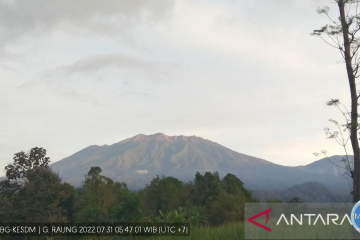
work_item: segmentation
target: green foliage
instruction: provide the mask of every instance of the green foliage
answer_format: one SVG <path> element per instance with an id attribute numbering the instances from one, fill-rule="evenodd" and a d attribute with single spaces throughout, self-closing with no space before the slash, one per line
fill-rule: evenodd
<path id="1" fill-rule="evenodd" d="M 14 154 L 13 158 L 14 162 L 5 167 L 6 175 L 7 179 L 10 180 L 14 180 L 19 179 L 26 178 L 29 172 L 39 167 L 46 167 L 50 162 L 50 158 L 46 156 L 46 149 L 35 147 L 30 150 L 30 151 L 26 153 L 22 151 L 18 153 Z"/>
<path id="2" fill-rule="evenodd" d="M 15 201 L 17 201 L 17 196 L 13 194 L 6 194 L 2 193 L 1 195 L 0 193 L 0 222 L 16 222 L 16 218 L 15 205 Z"/>
<path id="3" fill-rule="evenodd" d="M 27 182 L 17 192 L 9 194 L 1 194 L 0 197 L 1 205 L 6 206 L 6 215 L 1 217 L 2 221 L 23 222 L 68 222 L 71 209 L 71 200 L 73 197 L 74 189 L 70 185 L 61 183 L 59 176 L 46 167 L 40 167 L 35 169 L 27 174 Z"/>
<path id="4" fill-rule="evenodd" d="M 187 213 L 185 208 L 180 208 L 177 210 L 171 211 L 167 213 L 163 213 L 160 209 L 159 214 L 159 216 L 155 218 L 155 222 L 158 223 L 183 223 L 186 221 Z"/>
<path id="5" fill-rule="evenodd" d="M 213 173 L 207 172 L 203 175 L 196 173 L 192 194 L 193 204 L 196 206 L 203 207 L 204 211 L 203 216 L 206 216 L 206 223 L 213 225 L 218 225 L 230 222 L 239 221 L 244 219 L 244 212 L 245 202 L 253 202 L 252 193 L 245 188 L 243 182 L 234 175 L 232 174 L 227 174 L 221 181 L 217 172 Z"/>
<path id="6" fill-rule="evenodd" d="M 62 183 L 60 177 L 48 168 L 50 158 L 46 156 L 46 149 L 36 147 L 27 152 L 21 152 L 14 154 L 13 163 L 5 167 L 6 175 L 7 179 L 0 183 L 0 217 L 1 221 L 16 222 L 68 222 L 72 213 L 72 209 L 74 192 L 74 188 L 68 184 Z"/>
<path id="7" fill-rule="evenodd" d="M 222 179 L 221 183 L 222 189 L 224 189 L 227 193 L 237 195 L 239 194 L 244 196 L 248 201 L 252 201 L 252 193 L 249 191 L 244 187 L 244 183 L 238 178 L 234 175 L 229 173 Z"/>
<path id="8" fill-rule="evenodd" d="M 114 222 L 178 223 L 188 222 L 195 226 L 211 226 L 243 220 L 245 202 L 253 201 L 251 192 L 245 189 L 243 182 L 232 174 L 228 174 L 221 181 L 218 172 L 213 173 L 207 172 L 203 175 L 197 172 L 193 183 L 185 183 L 173 177 L 155 177 L 148 186 L 139 193 L 130 192 L 125 184 L 112 181 L 110 178 L 103 176 L 101 168 L 93 166 L 86 175 L 81 188 L 75 189 L 67 183 L 62 183 L 60 177 L 47 167 L 48 160 L 45 156 L 46 150 L 39 148 L 34 148 L 27 154 L 23 153 L 15 154 L 14 164 L 6 167 L 9 172 L 7 180 L 1 182 L 0 201 L 0 221 L 7 222 Z"/>
<path id="9" fill-rule="evenodd" d="M 125 222 L 135 222 L 140 220 L 143 214 L 141 209 L 140 206 L 140 198 L 139 194 L 133 193 L 128 193 L 122 198 L 120 211 L 119 212 L 119 218 L 116 219 Z"/>
<path id="10" fill-rule="evenodd" d="M 210 206 L 208 211 L 210 216 L 210 223 L 213 225 L 219 225 L 230 222 L 240 221 L 244 219 L 244 210 L 246 198 L 241 193 L 237 194 L 232 194 L 225 191 L 223 189 L 220 193 L 215 200 Z"/>
<path id="11" fill-rule="evenodd" d="M 108 219 L 107 218 L 105 214 L 99 207 L 95 206 L 90 206 L 86 207 L 79 212 L 77 218 L 77 222 L 82 223 L 89 223 L 93 222 L 94 223 L 100 222 L 104 222 Z"/>
<path id="12" fill-rule="evenodd" d="M 108 221 L 121 219 L 120 218 L 121 207 L 120 209 L 121 202 L 121 198 L 125 196 L 128 192 L 126 185 L 118 183 L 114 183 L 111 179 L 99 174 L 103 171 L 98 167 L 92 167 L 89 171 L 85 178 L 82 189 L 77 193 L 75 201 L 75 207 L 77 212 L 77 216 L 75 217 L 77 221 L 91 221 L 92 217 L 98 216 L 102 221 Z M 86 219 L 86 216 L 89 216 L 89 220 Z"/>
<path id="13" fill-rule="evenodd" d="M 46 150 L 42 148 L 34 147 L 30 151 L 26 153 L 22 151 L 14 154 L 13 163 L 8 165 L 5 167 L 6 175 L 7 179 L 0 182 L 0 192 L 9 192 L 9 193 L 17 191 L 26 184 L 28 174 L 38 168 L 46 168 L 50 162 L 50 158 L 46 156 Z"/>
<path id="14" fill-rule="evenodd" d="M 25 204 L 23 209 L 27 209 L 26 215 L 27 215 L 29 221 L 48 222 L 66 222 L 70 209 L 65 209 L 68 207 L 74 192 L 72 187 L 67 184 L 63 184 L 59 175 L 54 173 L 49 169 L 45 167 L 40 167 L 28 173 L 28 182 L 24 188 L 20 190 L 19 195 L 20 198 L 26 199 Z"/>
<path id="15" fill-rule="evenodd" d="M 188 223 L 189 221 L 192 225 L 199 226 L 206 226 L 209 224 L 208 220 L 208 216 L 206 215 L 206 211 L 205 207 L 194 206 L 187 210 L 187 215 Z"/>
<path id="16" fill-rule="evenodd" d="M 194 186 L 193 193 L 192 195 L 194 204 L 198 206 L 208 206 L 219 195 L 220 191 L 220 180 L 218 172 L 212 173 L 211 172 L 207 172 L 203 175 L 201 175 L 198 171 L 195 176 Z"/>
<path id="17" fill-rule="evenodd" d="M 151 181 L 151 182 L 141 193 L 142 202 L 142 206 L 144 210 L 147 215 L 154 216 L 160 211 L 165 212 L 169 212 L 174 210 L 180 207 L 185 205 L 186 199 L 188 195 L 186 186 L 179 180 L 173 177 L 163 177 L 161 178 L 158 176 Z"/>

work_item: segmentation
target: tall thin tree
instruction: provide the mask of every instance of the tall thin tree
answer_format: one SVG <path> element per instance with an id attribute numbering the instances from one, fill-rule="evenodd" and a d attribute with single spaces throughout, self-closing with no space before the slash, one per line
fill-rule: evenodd
<path id="1" fill-rule="evenodd" d="M 358 102 L 360 95 L 357 89 L 356 80 L 360 76 L 359 69 L 360 65 L 359 60 L 359 53 L 358 53 L 360 46 L 359 36 L 360 26 L 360 15 L 358 11 L 359 0 L 334 0 L 337 4 L 339 15 L 337 20 L 332 18 L 329 13 L 329 7 L 324 7 L 317 10 L 318 14 L 325 14 L 332 23 L 324 26 L 320 29 L 314 30 L 312 34 L 320 37 L 329 45 L 339 50 L 346 66 L 347 78 L 350 89 L 351 106 L 350 115 L 350 121 L 347 127 L 350 133 L 350 140 L 354 156 L 353 183 L 353 201 L 356 202 L 360 200 L 360 159 L 359 138 L 358 133 L 359 129 L 358 120 Z"/>

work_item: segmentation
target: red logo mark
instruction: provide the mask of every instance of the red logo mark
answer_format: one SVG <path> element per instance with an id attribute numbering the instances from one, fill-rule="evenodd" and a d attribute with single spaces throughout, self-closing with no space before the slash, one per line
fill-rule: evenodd
<path id="1" fill-rule="evenodd" d="M 270 213 L 272 209 L 270 208 L 266 210 L 249 218 L 248 221 L 253 224 L 267 231 L 272 232 L 271 228 L 264 226 L 268 223 L 269 217 L 269 211 Z M 262 215 L 266 215 L 267 220 L 266 221 L 265 225 L 263 225 L 253 220 L 261 216 L 264 216 Z"/>

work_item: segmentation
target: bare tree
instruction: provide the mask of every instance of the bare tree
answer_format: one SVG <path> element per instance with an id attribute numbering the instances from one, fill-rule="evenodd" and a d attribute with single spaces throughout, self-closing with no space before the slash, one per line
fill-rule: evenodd
<path id="1" fill-rule="evenodd" d="M 329 13 L 329 7 L 324 7 L 317 10 L 318 14 L 323 14 L 327 16 L 331 23 L 322 27 L 322 28 L 313 31 L 312 35 L 318 36 L 323 39 L 325 43 L 339 50 L 345 64 L 347 73 L 347 79 L 349 84 L 351 101 L 350 117 L 348 127 L 350 135 L 350 140 L 354 157 L 354 168 L 352 173 L 353 187 L 353 201 L 356 202 L 360 200 L 360 155 L 358 131 L 359 130 L 358 119 L 358 100 L 360 95 L 357 89 L 356 80 L 360 76 L 359 69 L 360 65 L 359 56 L 360 40 L 359 36 L 360 26 L 360 17 L 358 10 L 359 0 L 335 0 L 338 7 L 339 13 L 338 19 L 333 19 Z"/>
<path id="2" fill-rule="evenodd" d="M 331 129 L 327 126 L 324 130 L 326 137 L 333 140 L 339 144 L 343 149 L 345 154 L 339 162 L 332 160 L 328 155 L 326 150 L 322 150 L 319 154 L 318 152 L 314 153 L 315 156 L 324 155 L 327 160 L 333 165 L 340 169 L 342 178 L 343 177 L 346 179 L 349 185 L 349 196 L 343 199 L 343 202 L 348 202 L 349 197 L 353 194 L 353 183 L 354 173 L 353 162 L 350 155 L 349 155 L 347 147 L 349 143 L 350 137 L 350 117 L 351 115 L 345 105 L 340 103 L 339 99 L 332 99 L 326 104 L 329 106 L 334 106 L 340 111 L 343 116 L 344 120 L 344 124 L 340 124 L 338 121 L 331 119 L 328 120 L 335 126 L 335 130 Z"/>

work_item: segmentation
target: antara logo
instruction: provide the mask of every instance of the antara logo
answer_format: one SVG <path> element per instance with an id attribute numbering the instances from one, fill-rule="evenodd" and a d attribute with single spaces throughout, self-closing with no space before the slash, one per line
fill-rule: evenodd
<path id="1" fill-rule="evenodd" d="M 269 211 L 270 213 L 272 209 L 270 208 L 266 210 L 249 218 L 248 221 L 253 224 L 267 231 L 272 232 L 271 228 L 264 226 L 268 223 L 269 219 Z M 266 215 L 266 221 L 265 225 L 263 225 L 253 220 L 260 217 L 264 215 Z"/>

